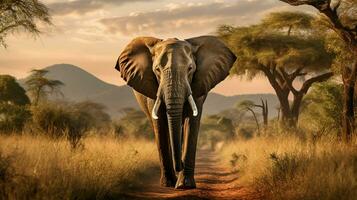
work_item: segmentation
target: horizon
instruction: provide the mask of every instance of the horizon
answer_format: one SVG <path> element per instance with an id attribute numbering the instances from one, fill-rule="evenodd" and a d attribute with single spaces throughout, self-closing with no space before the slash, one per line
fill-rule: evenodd
<path id="1" fill-rule="evenodd" d="M 70 67 L 77 68 L 84 71 L 86 73 L 107 84 L 108 84 L 120 87 L 122 86 L 126 86 L 131 87 L 125 84 L 121 85 L 119 85 L 113 84 L 102 79 L 94 74 L 91 73 L 83 68 L 79 66 L 74 65 L 69 63 L 57 63 L 59 64 L 55 64 L 39 69 L 45 69 L 55 67 L 59 65 L 65 65 L 65 66 L 66 67 Z M 233 97 L 239 95 L 267 95 L 271 94 L 276 95 L 274 92 L 258 93 L 245 93 L 229 95 L 218 93 L 213 90 L 209 92 L 212 93 L 213 93 L 227 97 Z M 27 78 L 29 76 L 25 76 L 20 78 L 15 78 L 18 80 L 22 80 Z M 61 66 L 63 68 L 64 66 Z"/>
<path id="2" fill-rule="evenodd" d="M 1 51 L 0 56 L 0 73 L 14 76 L 18 79 L 26 77 L 31 69 L 42 68 L 58 63 L 69 63 L 85 70 L 108 83 L 120 86 L 125 84 L 113 67 L 120 52 L 130 40 L 139 35 L 155 36 L 161 38 L 176 37 L 182 39 L 202 35 L 214 35 L 217 26 L 222 24 L 241 25 L 247 25 L 259 22 L 265 14 L 275 11 L 299 10 L 276 0 L 268 0 L 263 3 L 258 0 L 236 0 L 232 1 L 224 0 L 212 0 L 206 1 L 200 0 L 193 3 L 187 0 L 182 1 L 176 0 L 162 0 L 144 1 L 140 0 L 130 1 L 104 1 L 92 3 L 80 0 L 71 1 L 55 0 L 45 0 L 44 3 L 50 8 L 54 25 L 47 31 L 35 40 L 27 34 L 17 33 L 8 37 L 8 48 Z M 258 77 L 251 81 L 244 80 L 238 77 L 228 77 L 214 88 L 213 92 L 229 96 L 240 94 L 263 93 L 275 93 L 265 77 Z M 314 12 L 313 9 L 304 7 L 303 11 Z M 255 13 L 253 17 L 250 13 Z"/>

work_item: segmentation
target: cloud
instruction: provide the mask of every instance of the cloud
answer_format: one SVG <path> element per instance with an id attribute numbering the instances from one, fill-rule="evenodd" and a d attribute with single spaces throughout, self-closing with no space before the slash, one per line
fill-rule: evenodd
<path id="1" fill-rule="evenodd" d="M 141 2 L 154 1 L 152 0 L 73 0 L 75 1 L 57 2 L 56 2 L 48 4 L 48 5 L 51 10 L 53 15 L 65 15 L 74 13 L 79 14 L 84 14 L 95 11 L 101 9 L 107 5 L 118 6 L 120 6 L 124 4 L 136 2 Z"/>
<path id="2" fill-rule="evenodd" d="M 242 25 L 252 23 L 257 21 L 261 18 L 261 14 L 265 11 L 283 5 L 276 0 L 267 0 L 263 1 L 259 0 L 237 0 L 235 1 L 217 1 L 209 3 L 174 4 L 170 4 L 164 9 L 139 13 L 133 13 L 128 16 L 105 18 L 100 20 L 108 32 L 125 36 L 142 35 L 146 34 L 167 35 L 174 33 L 180 35 L 187 35 L 199 33 L 207 33 L 214 30 L 220 24 L 240 24 Z"/>

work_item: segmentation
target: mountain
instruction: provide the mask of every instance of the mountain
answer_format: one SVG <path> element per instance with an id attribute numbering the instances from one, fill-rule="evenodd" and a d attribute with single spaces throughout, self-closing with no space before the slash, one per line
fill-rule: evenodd
<path id="1" fill-rule="evenodd" d="M 268 103 L 269 117 L 270 118 L 276 117 L 278 114 L 276 107 L 279 103 L 277 96 L 274 94 L 246 94 L 230 96 L 226 96 L 219 94 L 211 92 L 208 96 L 205 102 L 204 107 L 204 111 L 202 111 L 206 114 L 215 114 L 221 111 L 233 108 L 237 103 L 244 100 L 248 100 L 252 101 L 256 104 L 261 104 L 261 99 L 266 99 Z M 257 112 L 261 112 L 262 111 L 257 109 L 256 108 Z"/>
<path id="2" fill-rule="evenodd" d="M 80 68 L 69 64 L 58 64 L 43 68 L 48 71 L 47 78 L 59 80 L 65 84 L 60 88 L 66 100 L 77 102 L 88 100 L 102 104 L 107 107 L 107 111 L 113 118 L 117 118 L 121 116 L 121 109 L 129 107 L 139 108 L 134 96 L 131 88 L 127 86 L 118 86 L 104 82 L 95 76 Z M 261 98 L 267 99 L 270 110 L 270 117 L 278 115 L 274 108 L 278 103 L 276 96 L 273 94 L 252 94 L 244 95 L 226 96 L 215 93 L 210 93 L 208 96 L 204 106 L 204 114 L 214 114 L 224 110 L 232 108 L 238 101 L 245 100 L 251 100 L 259 104 Z M 19 80 L 20 84 L 24 85 L 24 83 L 27 78 Z"/>

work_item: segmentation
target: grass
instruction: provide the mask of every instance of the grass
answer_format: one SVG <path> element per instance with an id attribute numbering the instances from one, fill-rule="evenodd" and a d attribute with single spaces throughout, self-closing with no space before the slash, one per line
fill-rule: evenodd
<path id="1" fill-rule="evenodd" d="M 322 139 L 314 143 L 302 140 L 297 137 L 287 135 L 276 137 L 266 137 L 256 138 L 245 141 L 235 141 L 228 144 L 220 151 L 225 162 L 241 175 L 238 184 L 251 185 L 258 192 L 265 194 L 270 199 L 302 199 L 306 200 L 321 199 L 336 200 L 340 199 L 351 200 L 357 198 L 357 147 L 356 142 L 350 145 L 342 144 L 334 140 Z"/>
<path id="2" fill-rule="evenodd" d="M 145 140 L 119 140 L 114 138 L 98 137 L 89 137 L 83 141 L 84 147 L 73 151 L 66 140 L 52 140 L 44 137 L 28 136 L 23 136 L 0 136 L 0 199 L 109 199 L 114 199 L 120 196 L 126 188 L 140 184 L 140 180 L 139 176 L 150 172 L 158 163 L 154 144 Z"/>

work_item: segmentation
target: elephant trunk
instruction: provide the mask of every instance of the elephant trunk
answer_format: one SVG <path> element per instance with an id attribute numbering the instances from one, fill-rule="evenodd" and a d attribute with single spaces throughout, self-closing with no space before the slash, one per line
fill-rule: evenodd
<path id="1" fill-rule="evenodd" d="M 180 172 L 183 168 L 183 164 L 181 158 L 182 152 L 181 147 L 182 149 L 182 119 L 183 107 L 187 97 L 187 88 L 178 72 L 170 70 L 166 70 L 164 75 L 166 85 L 163 89 L 164 99 L 166 106 L 167 117 L 168 121 L 169 135 L 172 154 L 175 172 Z"/>
<path id="2" fill-rule="evenodd" d="M 169 135 L 172 154 L 175 172 L 179 172 L 183 169 L 182 156 L 182 125 L 183 121 L 182 116 L 184 104 L 187 100 L 192 110 L 193 117 L 198 115 L 198 110 L 192 95 L 191 87 L 187 80 L 182 79 L 178 72 L 168 69 L 164 71 L 163 79 L 159 86 L 157 98 L 153 107 L 152 112 L 152 119 L 158 119 L 158 111 L 163 99 L 166 106 L 166 111 L 168 121 Z"/>
<path id="3" fill-rule="evenodd" d="M 166 106 L 167 106 L 167 114 L 169 133 L 170 143 L 172 151 L 172 154 L 174 166 L 174 170 L 177 172 L 181 171 L 183 168 L 181 159 L 182 149 L 181 151 L 182 143 L 181 139 L 182 133 L 182 105 L 178 104 L 173 104 L 172 102 L 168 102 Z"/>

